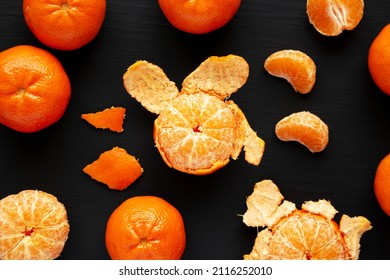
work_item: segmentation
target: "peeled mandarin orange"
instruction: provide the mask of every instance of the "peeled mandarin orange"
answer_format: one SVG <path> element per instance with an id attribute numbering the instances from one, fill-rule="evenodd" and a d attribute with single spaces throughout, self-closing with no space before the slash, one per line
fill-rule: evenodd
<path id="1" fill-rule="evenodd" d="M 388 95 L 390 95 L 390 71 L 389 67 L 390 63 L 390 23 L 383 28 L 375 38 L 371 44 L 368 54 L 368 66 L 370 74 L 374 82 L 382 91 Z"/>
<path id="2" fill-rule="evenodd" d="M 336 36 L 340 34 L 345 30 L 353 30 L 360 22 L 364 13 L 364 0 L 307 0 L 306 8 L 309 21 L 315 28 L 320 33 L 327 36 Z"/>
<path id="3" fill-rule="evenodd" d="M 106 0 L 23 0 L 23 14 L 26 22 L 32 33 L 44 44 L 50 47 L 61 50 L 74 50 L 83 47 L 94 39 L 99 32 L 104 21 L 106 9 Z"/>
<path id="4" fill-rule="evenodd" d="M 176 28 L 182 31 L 194 34 L 203 34 L 211 32 L 225 26 L 234 16 L 237 12 L 241 4 L 241 0 L 194 0 L 190 1 L 178 0 L 158 0 L 159 5 L 166 18 Z"/>
<path id="5" fill-rule="evenodd" d="M 58 201 L 56 197 L 46 192 L 35 190 L 25 190 L 17 194 L 10 195 L 0 200 L 0 259 L 27 260 L 47 260 L 54 259 L 60 256 L 68 237 L 69 227 L 66 210 L 63 204 Z"/>
<path id="6" fill-rule="evenodd" d="M 333 219 L 337 211 L 328 200 L 310 201 L 306 202 L 302 205 L 302 209 L 296 209 L 295 204 L 284 199 L 276 185 L 270 180 L 264 180 L 255 184 L 253 192 L 247 199 L 247 210 L 243 216 L 243 221 L 247 226 L 256 227 L 267 227 L 258 233 L 252 251 L 244 256 L 245 260 L 343 260 L 358 259 L 360 250 L 360 240 L 364 232 L 371 229 L 371 223 L 364 217 L 360 216 L 351 218 L 347 215 L 342 215 L 339 226 Z"/>
<path id="7" fill-rule="evenodd" d="M 323 151 L 326 147 L 329 141 L 329 130 L 327 125 L 316 115 L 310 112 L 306 111 L 298 112 L 285 117 L 276 124 L 275 128 L 275 132 L 278 138 L 283 141 L 296 141 L 307 147 L 310 151 L 314 153 Z"/>
<path id="8" fill-rule="evenodd" d="M 57 58 L 47 51 L 36 47 L 25 45 L 19 45 L 0 52 L 0 123 L 14 130 L 27 133 L 36 132 L 50 126 L 58 121 L 62 117 L 66 110 L 71 96 L 71 86 L 70 81 L 61 63 Z"/>
<path id="9" fill-rule="evenodd" d="M 132 155 L 128 154 L 126 150 L 115 146 L 114 148 L 101 154 L 98 159 L 84 167 L 83 172 L 89 175 L 93 179 L 106 185 L 111 189 L 120 190 L 124 190 L 143 174 L 143 169 L 137 159 Z"/>
<path id="10" fill-rule="evenodd" d="M 374 179 L 374 192 L 378 202 L 380 206 L 385 213 L 390 216 L 390 153 L 381 160 L 377 167 Z"/>
<path id="11" fill-rule="evenodd" d="M 129 67 L 123 78 L 125 87 L 129 94 L 143 105 L 149 111 L 159 115 L 154 123 L 153 137 L 157 148 L 167 165 L 182 172 L 198 175 L 210 174 L 224 166 L 229 162 L 230 158 L 236 159 L 244 147 L 246 161 L 254 165 L 258 165 L 263 155 L 265 145 L 263 140 L 253 131 L 243 113 L 232 100 L 227 100 L 231 95 L 244 85 L 249 74 L 249 66 L 243 58 L 235 55 L 230 55 L 221 57 L 212 56 L 207 59 L 196 69 L 185 78 L 180 92 L 172 81 L 170 81 L 161 68 L 146 61 L 138 61 Z"/>
<path id="12" fill-rule="evenodd" d="M 108 129 L 117 133 L 123 132 L 123 122 L 125 117 L 126 109 L 121 107 L 111 107 L 101 111 L 93 113 L 86 113 L 81 115 L 81 118 L 85 120 L 96 128 L 99 129 Z"/>
<path id="13" fill-rule="evenodd" d="M 305 94 L 310 92 L 314 86 L 316 79 L 316 66 L 313 60 L 306 54 L 300 51 L 296 50 L 284 50 L 273 53 L 265 60 L 264 66 L 268 73 L 274 76 L 285 79 L 291 84 L 295 91 Z"/>
<path id="14" fill-rule="evenodd" d="M 178 210 L 164 199 L 154 196 L 136 196 L 128 199 L 118 206 L 109 217 L 106 227 L 105 241 L 107 250 L 111 258 L 115 260 L 180 260 L 186 245 L 186 236 L 183 218 Z"/>

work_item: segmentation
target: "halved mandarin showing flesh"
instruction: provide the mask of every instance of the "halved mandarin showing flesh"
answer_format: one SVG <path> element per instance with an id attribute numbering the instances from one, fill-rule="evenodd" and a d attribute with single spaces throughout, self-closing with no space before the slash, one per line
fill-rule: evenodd
<path id="1" fill-rule="evenodd" d="M 358 259 L 360 250 L 360 240 L 363 234 L 372 228 L 371 224 L 364 216 L 353 217 L 343 214 L 339 224 L 333 220 L 337 211 L 328 200 L 309 201 L 304 203 L 300 209 L 296 209 L 295 204 L 285 200 L 277 186 L 270 180 L 264 180 L 255 184 L 253 192 L 247 199 L 247 210 L 243 216 L 243 221 L 247 226 L 256 227 L 267 227 L 258 233 L 252 251 L 244 256 L 244 260 L 345 260 Z"/>
<path id="2" fill-rule="evenodd" d="M 327 125 L 316 115 L 310 112 L 306 111 L 298 112 L 285 117 L 278 122 L 275 127 L 275 133 L 278 138 L 283 141 L 296 141 L 307 147 L 310 151 L 314 153 L 323 151 L 328 144 L 329 140 L 329 130 Z"/>
<path id="3" fill-rule="evenodd" d="M 336 36 L 340 34 L 345 30 L 353 30 L 360 22 L 363 16 L 364 10 L 364 0 L 307 0 L 306 10 L 308 15 L 309 21 L 319 33 L 328 36 Z"/>
<path id="4" fill-rule="evenodd" d="M 123 132 L 123 124 L 125 116 L 126 110 L 125 108 L 112 106 L 112 107 L 97 112 L 91 113 L 85 113 L 81 115 L 81 118 L 85 120 L 96 128 L 99 129 L 109 129 L 110 131 L 119 132 L 117 133 Z"/>
<path id="5" fill-rule="evenodd" d="M 50 260 L 59 257 L 68 238 L 69 230 L 69 226 L 66 209 L 62 203 L 60 203 L 54 195 L 38 190 L 24 190 L 17 194 L 10 195 L 0 200 L 0 259 L 7 260 Z"/>
<path id="6" fill-rule="evenodd" d="M 264 67 L 268 73 L 274 76 L 285 79 L 291 84 L 295 91 L 302 94 L 306 94 L 310 92 L 314 86 L 316 79 L 316 66 L 313 60 L 306 54 L 300 51 L 296 50 L 282 50 L 276 52 L 272 54 L 265 60 Z"/>
<path id="7" fill-rule="evenodd" d="M 143 169 L 138 160 L 124 149 L 119 147 L 115 147 L 112 149 L 101 153 L 98 159 L 84 167 L 83 172 L 89 175 L 93 179 L 108 186 L 110 189 L 123 190 L 127 188 L 142 175 Z"/>
<path id="8" fill-rule="evenodd" d="M 235 55 L 230 55 L 221 57 L 214 56 L 210 57 L 200 64 L 198 68 L 188 75 L 183 82 L 181 93 L 176 87 L 174 83 L 170 81 L 161 68 L 145 61 L 138 61 L 129 67 L 123 78 L 125 87 L 131 96 L 141 103 L 148 110 L 159 115 L 154 124 L 154 131 L 153 135 L 156 146 L 163 159 L 168 166 L 185 173 L 203 175 L 211 173 L 226 165 L 231 158 L 236 159 L 244 147 L 246 162 L 258 166 L 264 153 L 264 142 L 250 126 L 244 114 L 234 102 L 226 99 L 245 84 L 249 73 L 249 66 L 243 58 Z"/>

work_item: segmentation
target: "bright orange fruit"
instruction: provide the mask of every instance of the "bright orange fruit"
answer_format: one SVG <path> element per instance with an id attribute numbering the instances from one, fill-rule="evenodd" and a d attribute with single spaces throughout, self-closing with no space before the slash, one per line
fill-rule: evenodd
<path id="1" fill-rule="evenodd" d="M 178 210 L 164 199 L 154 196 L 136 196 L 126 200 L 113 211 L 107 222 L 105 238 L 106 247 L 111 259 L 118 260 L 180 260 L 186 245 L 186 236 L 183 218 Z"/>
<path id="2" fill-rule="evenodd" d="M 297 91 L 303 94 L 309 93 L 312 89 L 315 83 L 316 79 L 316 66 L 313 60 L 306 54 L 300 51 L 296 50 L 281 50 L 270 55 L 265 61 L 264 66 L 268 73 L 274 76 L 285 79 L 291 84 L 295 91 Z"/>
<path id="3" fill-rule="evenodd" d="M 66 209 L 63 204 L 58 201 L 56 197 L 46 192 L 35 190 L 25 190 L 17 194 L 10 195 L 0 200 L 0 259 L 27 260 L 49 260 L 59 257 L 63 249 L 69 233 L 69 226 Z"/>
<path id="4" fill-rule="evenodd" d="M 93 179 L 97 181 L 107 185 L 111 189 L 120 190 L 124 190 L 129 186 L 137 179 L 142 175 L 143 169 L 137 159 L 132 155 L 128 154 L 126 150 L 118 147 L 114 147 L 113 149 L 104 152 L 100 155 L 98 159 L 91 163 L 87 165 L 83 168 L 83 172 L 89 175 Z"/>
<path id="5" fill-rule="evenodd" d="M 309 21 L 319 33 L 329 36 L 336 36 L 342 33 L 343 30 L 353 30 L 360 22 L 363 16 L 364 10 L 364 0 L 307 0 L 307 5 L 306 7 Z"/>
<path id="6" fill-rule="evenodd" d="M 81 115 L 81 118 L 85 120 L 96 128 L 103 129 L 108 129 L 117 133 L 123 132 L 123 123 L 125 116 L 126 109 L 121 107 L 111 107 L 101 111 L 93 113 L 86 113 Z"/>
<path id="7" fill-rule="evenodd" d="M 225 26 L 233 17 L 237 12 L 241 4 L 241 0 L 194 0 L 190 1 L 180 0 L 158 0 L 158 2 L 162 11 L 168 20 L 173 26 L 182 31 L 194 34 L 203 34 L 211 32 Z"/>
<path id="8" fill-rule="evenodd" d="M 373 41 L 369 49 L 368 56 L 368 67 L 372 78 L 375 83 L 382 91 L 388 95 L 390 95 L 390 71 L 389 67 L 390 63 L 390 23 L 381 30 L 377 36 Z"/>
<path id="9" fill-rule="evenodd" d="M 277 123 L 275 128 L 275 132 L 278 138 L 283 141 L 296 141 L 302 144 L 308 148 L 312 152 L 319 152 L 323 151 L 326 147 L 329 141 L 329 130 L 327 125 L 316 115 L 312 113 L 305 111 L 297 112 L 285 117 Z"/>
<path id="10" fill-rule="evenodd" d="M 374 192 L 380 206 L 385 213 L 390 216 L 390 153 L 381 160 L 378 166 L 375 174 L 374 183 Z"/>
<path id="11" fill-rule="evenodd" d="M 106 9 L 106 0 L 23 0 L 23 12 L 26 23 L 34 35 L 44 44 L 50 47 L 61 50 L 74 50 L 82 47 L 92 41 L 98 34 L 104 21 Z"/>
<path id="12" fill-rule="evenodd" d="M 57 122 L 63 115 L 67 108 L 71 95 L 71 85 L 68 77 L 63 67 L 58 59 L 48 52 L 42 49 L 36 47 L 24 45 L 19 45 L 0 52 L 0 123 L 17 131 L 22 132 L 35 132 L 43 129 Z"/>

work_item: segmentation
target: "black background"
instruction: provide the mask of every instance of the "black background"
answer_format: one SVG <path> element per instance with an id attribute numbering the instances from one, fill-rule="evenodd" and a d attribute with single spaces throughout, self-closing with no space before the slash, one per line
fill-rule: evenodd
<path id="1" fill-rule="evenodd" d="M 227 26 L 215 32 L 204 35 L 191 35 L 174 29 L 165 18 L 155 0 L 108 0 L 105 22 L 98 36 L 88 45 L 76 51 L 64 52 L 45 47 L 30 32 L 24 21 L 22 13 L 22 1 L 0 1 L 0 49 L 4 50 L 15 45 L 28 44 L 47 49 L 59 58 L 69 75 L 72 85 L 72 97 L 68 108 L 62 119 L 54 125 L 38 133 L 22 134 L 0 126 L 0 198 L 27 189 L 40 189 L 53 194 L 66 206 L 71 228 L 70 234 L 60 259 L 108 259 L 104 239 L 106 221 L 113 210 L 127 198 L 138 195 L 154 195 L 162 197 L 172 204 L 182 213 L 186 225 L 187 245 L 182 259 L 241 259 L 242 255 L 251 252 L 257 229 L 245 227 L 239 215 L 246 211 L 245 198 L 251 194 L 255 182 L 270 178 L 279 186 L 284 197 L 300 206 L 305 200 L 329 199 L 339 212 L 335 218 L 338 222 L 342 213 L 352 216 L 363 215 L 372 222 L 373 229 L 362 236 L 360 259 L 389 259 L 390 239 L 390 220 L 379 207 L 373 192 L 373 180 L 378 162 L 390 152 L 390 97 L 381 92 L 372 82 L 367 67 L 367 54 L 371 42 L 390 19 L 390 0 L 366 0 L 363 18 L 357 28 L 336 37 L 327 37 L 320 34 L 309 23 L 306 13 L 306 1 L 267 0 L 244 0 L 237 14 Z M 122 76 L 128 67 L 137 60 L 144 59 L 160 66 L 179 88 L 184 78 L 210 55 L 223 56 L 231 53 L 244 57 L 250 65 L 250 75 L 247 84 L 231 97 L 242 109 L 252 127 L 266 142 L 265 154 L 259 167 L 253 166 L 245 162 L 243 155 L 215 173 L 205 176 L 195 176 L 181 173 L 167 167 L 154 147 L 152 130 L 155 117 L 127 94 L 122 84 Z M 145 173 L 125 191 L 112 191 L 102 184 L 95 182 L 82 172 L 83 167 L 97 158 L 100 153 L 118 145 L 139 158 Z M 298 49 L 312 57 L 317 66 L 317 80 L 312 92 L 305 96 L 297 94 L 285 80 L 272 77 L 263 68 L 264 60 L 272 53 L 282 49 Z M 278 141 L 274 133 L 275 124 L 284 116 L 306 109 L 316 114 L 329 125 L 330 141 L 325 151 L 314 155 L 299 143 Z M 95 112 L 113 106 L 124 106 L 127 110 L 123 133 L 119 134 L 103 130 L 96 130 L 80 118 L 81 113 Z"/>

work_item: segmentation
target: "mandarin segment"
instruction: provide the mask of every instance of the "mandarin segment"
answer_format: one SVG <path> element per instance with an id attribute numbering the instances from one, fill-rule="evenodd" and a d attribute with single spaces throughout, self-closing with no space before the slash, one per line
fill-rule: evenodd
<path id="1" fill-rule="evenodd" d="M 306 9 L 309 21 L 319 33 L 328 36 L 336 36 L 340 34 L 345 30 L 353 30 L 360 22 L 364 13 L 364 0 L 307 0 Z"/>
<path id="2" fill-rule="evenodd" d="M 93 179 L 108 186 L 110 189 L 123 190 L 130 186 L 132 183 L 142 175 L 143 169 L 137 159 L 132 155 L 128 154 L 125 149 L 119 147 L 115 147 L 112 149 L 101 153 L 98 159 L 84 167 L 83 172 L 89 175 Z"/>
<path id="3" fill-rule="evenodd" d="M 68 237 L 69 231 L 69 225 L 66 210 L 63 204 L 58 201 L 56 197 L 46 192 L 35 190 L 25 190 L 17 194 L 8 196 L 0 200 L 0 259 L 29 260 L 35 259 L 44 260 L 54 259 L 60 256 Z"/>
<path id="4" fill-rule="evenodd" d="M 111 259 L 118 260 L 179 260 L 183 254 L 186 244 L 186 238 L 184 222 L 180 212 L 171 204 L 162 198 L 154 196 L 136 196 L 128 199 L 118 206 L 112 213 L 107 221 L 105 239 L 106 247 Z"/>
<path id="5" fill-rule="evenodd" d="M 310 92 L 314 86 L 316 79 L 316 66 L 313 60 L 306 54 L 300 51 L 296 50 L 282 50 L 276 52 L 272 54 L 265 60 L 264 67 L 268 73 L 276 77 L 283 78 L 287 80 L 292 86 L 294 90 L 302 94 L 306 94 Z"/>
<path id="6" fill-rule="evenodd" d="M 243 221 L 246 225 L 254 227 L 267 227 L 259 232 L 251 252 L 242 257 L 246 260 L 317 260 L 326 259 L 331 260 L 358 259 L 361 235 L 371 229 L 371 223 L 364 217 L 349 218 L 346 214 L 341 217 L 340 226 L 332 219 L 337 211 L 328 201 L 324 200 L 304 202 L 301 209 L 296 209 L 294 204 L 283 199 L 278 187 L 270 180 L 264 180 L 255 184 L 253 193 L 247 199 L 247 210 L 243 216 Z"/>
<path id="7" fill-rule="evenodd" d="M 329 140 L 329 130 L 327 125 L 316 115 L 310 112 L 306 111 L 298 112 L 285 117 L 278 122 L 275 127 L 275 133 L 280 140 L 285 141 L 296 141 L 307 147 L 310 151 L 314 153 L 323 151 L 327 147 Z"/>
<path id="8" fill-rule="evenodd" d="M 123 124 L 125 116 L 126 110 L 125 108 L 112 106 L 112 107 L 93 113 L 85 113 L 81 115 L 81 118 L 85 120 L 96 128 L 99 129 L 108 129 L 117 133 L 123 132 Z"/>

